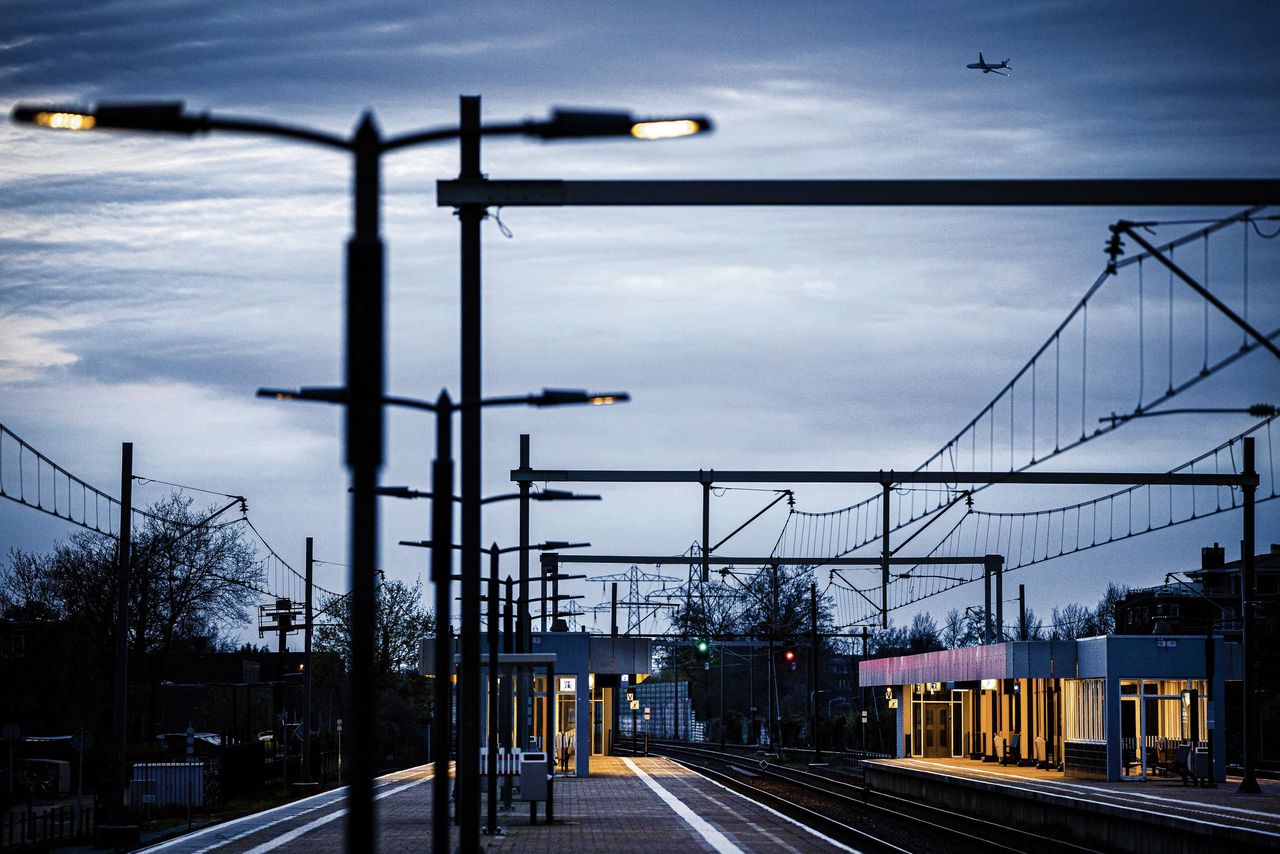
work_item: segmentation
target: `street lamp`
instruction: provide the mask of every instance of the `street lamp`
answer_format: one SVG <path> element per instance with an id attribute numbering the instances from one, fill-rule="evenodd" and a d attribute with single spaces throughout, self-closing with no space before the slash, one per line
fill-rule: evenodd
<path id="1" fill-rule="evenodd" d="M 391 494 L 409 498 L 425 495 L 448 495 L 451 500 L 433 501 L 431 540 L 420 543 L 400 543 L 431 547 L 431 576 L 435 589 L 435 705 L 437 716 L 450 714 L 452 703 L 449 675 L 453 672 L 450 645 L 452 562 L 452 505 L 453 501 L 452 414 L 469 405 L 480 407 L 510 405 L 549 406 L 556 405 L 621 403 L 630 400 L 628 392 L 592 393 L 581 390 L 545 390 L 539 394 L 497 397 L 473 402 L 454 402 L 443 388 L 435 402 L 395 396 L 382 396 L 382 404 L 434 413 L 436 420 L 436 457 L 433 463 L 432 493 L 415 493 L 406 487 L 392 488 Z M 479 755 L 479 608 L 472 623 L 464 604 L 460 632 L 462 640 L 462 676 L 460 684 L 458 765 L 459 809 L 462 814 L 464 783 L 473 774 L 478 779 L 478 767 L 473 766 L 470 758 Z M 436 758 L 433 785 L 433 850 L 449 850 L 449 781 L 448 766 L 450 727 L 437 724 L 433 730 L 432 752 Z M 303 387 L 297 390 L 260 388 L 255 396 L 271 399 L 347 404 L 350 398 L 346 389 L 339 387 Z M 565 547 L 570 544 L 556 543 L 547 547 Z M 473 739 L 475 750 L 466 750 Z M 464 595 L 468 579 L 463 575 Z M 479 811 L 476 805 L 477 839 Z M 376 496 L 379 490 L 375 487 L 369 494 Z M 479 798 L 477 779 L 475 797 Z"/>
<path id="2" fill-rule="evenodd" d="M 145 103 L 101 103 L 95 108 L 18 104 L 10 115 L 14 122 L 70 131 L 110 129 L 190 135 L 215 131 L 257 134 L 307 142 L 350 153 L 353 158 L 353 233 L 347 243 L 346 310 L 346 461 L 354 488 L 351 503 L 352 692 L 363 701 L 352 705 L 351 722 L 355 735 L 348 802 L 350 813 L 345 840 L 349 851 L 376 852 L 375 804 L 373 799 L 375 694 L 375 571 L 378 563 L 376 485 L 383 458 L 384 308 L 384 247 L 380 232 L 380 163 L 383 153 L 456 138 L 462 143 L 462 177 L 479 177 L 479 143 L 482 136 L 514 135 L 551 140 L 613 136 L 646 139 L 668 138 L 710 131 L 712 123 L 704 117 L 666 117 L 638 120 L 625 113 L 595 113 L 558 109 L 547 119 L 481 126 L 478 98 L 464 98 L 475 110 L 464 109 L 460 126 L 425 129 L 383 139 L 371 112 L 365 112 L 351 137 L 254 118 L 223 117 L 185 111 L 183 102 Z M 464 295 L 472 283 L 472 296 L 463 299 L 463 398 L 475 402 L 463 416 L 463 499 L 478 499 L 480 454 L 479 400 L 480 396 L 478 264 L 469 276 L 470 261 L 464 251 Z M 480 515 L 463 500 L 463 537 L 474 557 L 464 550 L 464 567 L 471 562 L 473 581 L 464 583 L 464 611 L 473 610 L 478 627 Z M 464 851 L 478 848 L 479 834 L 478 791 L 478 780 L 459 791 L 468 807 L 461 831 Z M 470 206 L 463 217 L 465 241 L 479 247 L 478 227 L 485 207 Z"/>

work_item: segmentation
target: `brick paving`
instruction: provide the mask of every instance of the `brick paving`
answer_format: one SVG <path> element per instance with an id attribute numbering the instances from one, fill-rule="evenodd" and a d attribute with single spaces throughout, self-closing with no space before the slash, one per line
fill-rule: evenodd
<path id="1" fill-rule="evenodd" d="M 556 824 L 529 826 L 527 804 L 505 819 L 507 836 L 488 841 L 489 851 L 558 854 L 586 852 L 657 852 L 714 851 L 715 849 L 619 758 L 593 756 L 591 778 L 558 778 L 555 785 Z M 842 850 L 755 803 L 718 786 L 669 760 L 652 757 L 631 760 L 657 783 L 718 831 L 730 844 L 745 852 L 801 852 Z"/>
<path id="2" fill-rule="evenodd" d="M 548 826 L 540 803 L 538 825 L 529 826 L 529 805 L 517 801 L 510 812 L 499 812 L 500 835 L 481 837 L 485 851 L 557 854 L 596 852 L 638 852 L 737 851 L 770 853 L 850 850 L 832 844 L 759 805 L 718 786 L 669 760 L 653 757 L 630 760 L 642 771 L 702 820 L 711 843 L 620 758 L 593 756 L 591 778 L 562 777 L 555 781 L 556 823 Z M 342 792 L 334 792 L 210 828 L 157 846 L 165 854 L 228 854 L 232 852 L 307 854 L 342 850 L 346 819 Z M 377 791 L 380 852 L 430 851 L 431 821 L 430 766 L 423 766 L 380 778 Z"/>

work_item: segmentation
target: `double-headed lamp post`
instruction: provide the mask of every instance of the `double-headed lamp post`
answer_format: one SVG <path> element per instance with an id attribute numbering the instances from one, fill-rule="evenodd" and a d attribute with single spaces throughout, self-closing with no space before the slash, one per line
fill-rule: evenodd
<path id="1" fill-rule="evenodd" d="M 186 136 L 216 131 L 264 135 L 311 143 L 353 155 L 353 232 L 347 244 L 345 369 L 346 373 L 346 463 L 352 480 L 350 557 L 352 602 L 352 692 L 362 700 L 353 705 L 350 722 L 354 737 L 348 799 L 347 849 L 363 853 L 376 851 L 374 779 L 375 662 L 374 635 L 377 553 L 377 502 L 374 490 L 383 459 L 384 311 L 384 249 L 380 231 L 380 161 L 384 153 L 457 138 L 476 149 L 481 136 L 521 136 L 547 140 L 606 137 L 664 140 L 710 130 L 710 121 L 700 116 L 634 120 L 629 114 L 555 110 L 549 119 L 482 125 L 478 121 L 462 126 L 434 128 L 383 138 L 371 112 L 365 112 L 351 137 L 255 118 L 225 117 L 186 112 L 181 102 L 100 104 L 96 108 L 19 104 L 11 112 L 12 121 L 65 131 L 104 129 L 165 133 Z M 469 850 L 478 846 L 479 817 L 476 813 L 473 829 L 463 824 L 463 846 Z M 472 384 L 464 380 L 464 397 Z"/>
<path id="2" fill-rule="evenodd" d="M 437 718 L 443 714 L 447 722 L 453 705 L 449 678 L 454 669 L 450 642 L 453 533 L 453 503 L 452 414 L 471 404 L 481 407 L 515 405 L 541 407 L 567 405 L 608 405 L 629 401 L 627 392 L 592 393 L 583 390 L 545 389 L 539 394 L 497 397 L 471 402 L 453 402 L 446 390 L 442 390 L 434 403 L 406 397 L 383 396 L 382 404 L 432 412 L 436 419 L 436 457 L 432 465 L 432 496 L 449 496 L 446 500 L 432 500 L 431 553 L 431 576 L 435 589 L 436 634 L 433 669 L 435 676 L 434 702 Z M 459 700 L 458 801 L 460 817 L 465 814 L 463 796 L 467 782 L 475 787 L 474 797 L 479 800 L 479 757 L 480 680 L 479 612 L 472 616 L 464 607 L 460 632 L 463 646 Z M 435 774 L 433 782 L 433 850 L 449 852 L 449 759 L 450 727 L 437 724 L 432 733 Z M 306 387 L 296 390 L 259 388 L 257 397 L 343 404 L 349 403 L 347 390 L 340 387 Z M 391 488 L 386 494 L 414 497 L 407 488 Z M 478 590 L 480 578 L 462 578 L 463 587 L 472 582 Z M 370 695 L 354 695 L 362 698 L 352 706 L 362 705 Z M 463 826 L 461 839 L 466 850 L 467 829 Z M 475 835 L 478 846 L 479 829 L 477 809 Z M 376 487 L 370 492 L 375 496 L 383 491 Z"/>

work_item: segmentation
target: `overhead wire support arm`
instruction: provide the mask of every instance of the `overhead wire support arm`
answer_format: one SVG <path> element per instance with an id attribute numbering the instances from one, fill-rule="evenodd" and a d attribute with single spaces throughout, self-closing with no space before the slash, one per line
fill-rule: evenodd
<path id="1" fill-rule="evenodd" d="M 934 512 L 924 524 L 899 544 L 897 548 L 892 549 L 889 553 L 890 557 L 896 554 L 937 520 L 962 499 L 966 499 L 971 512 L 973 500 L 971 491 L 963 490 L 957 494 L 954 498 L 943 507 Z"/>
<path id="2" fill-rule="evenodd" d="M 792 490 L 779 490 L 777 497 L 745 522 L 709 549 L 708 552 L 714 552 L 736 535 L 785 498 L 793 496 Z"/>
<path id="3" fill-rule="evenodd" d="M 1126 235 L 1145 250 L 1157 261 L 1194 290 L 1198 294 L 1275 356 L 1280 359 L 1280 348 L 1224 303 L 1210 291 L 1171 260 L 1167 258 L 1154 246 L 1137 233 L 1133 222 L 1122 220 L 1110 227 L 1115 252 L 1121 251 L 1115 243 L 1120 234 Z"/>

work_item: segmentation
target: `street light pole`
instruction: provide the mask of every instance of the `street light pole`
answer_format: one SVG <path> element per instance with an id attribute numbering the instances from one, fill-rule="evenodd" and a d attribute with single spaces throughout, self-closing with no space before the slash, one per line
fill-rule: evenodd
<path id="1" fill-rule="evenodd" d="M 453 470 L 452 447 L 452 415 L 454 408 L 447 391 L 442 389 L 435 404 L 436 428 L 436 457 L 433 463 L 432 480 L 433 495 L 447 497 L 432 500 L 431 572 L 435 591 L 435 616 L 436 624 L 434 673 L 435 677 L 433 747 L 435 762 L 433 785 L 433 812 L 432 851 L 450 852 L 450 788 L 449 761 L 453 719 L 451 678 L 453 671 L 453 655 L 451 647 L 452 535 L 453 519 L 452 512 Z"/>
<path id="2" fill-rule="evenodd" d="M 116 572 L 115 667 L 114 737 L 115 747 L 112 800 L 110 813 L 116 822 L 122 822 L 127 782 L 126 763 L 128 731 L 127 718 L 128 632 L 128 614 L 131 547 L 132 481 L 133 442 L 124 442 L 122 448 L 120 514 Z"/>
<path id="3" fill-rule="evenodd" d="M 313 680 L 312 649 L 314 616 L 313 609 L 313 575 L 314 571 L 313 538 L 308 536 L 305 541 L 305 619 L 304 642 L 304 706 L 303 751 L 304 780 L 311 782 L 312 732 L 312 702 Z"/>
<path id="4" fill-rule="evenodd" d="M 1241 793 L 1258 794 L 1261 790 L 1256 778 L 1256 754 L 1259 738 L 1258 684 L 1256 678 L 1256 633 L 1254 613 L 1255 603 L 1255 577 L 1254 568 L 1256 483 L 1243 486 L 1243 537 L 1241 545 L 1242 664 L 1244 704 L 1244 721 L 1242 745 L 1242 780 L 1237 791 Z M 1254 437 L 1246 437 L 1243 441 L 1243 474 L 1256 476 Z M 1215 774 L 1210 767 L 1210 779 Z"/>
<path id="5" fill-rule="evenodd" d="M 376 686 L 375 635 L 377 600 L 375 573 L 378 562 L 377 478 L 382 464 L 384 355 L 383 316 L 383 245 L 380 235 L 379 211 L 381 139 L 372 115 L 366 112 L 357 130 L 352 145 L 355 163 L 354 186 L 354 233 L 347 246 L 346 415 L 347 462 L 352 481 L 350 562 L 351 566 L 352 642 L 350 723 L 351 731 L 347 837 L 347 851 L 376 851 L 376 806 L 373 795 L 376 748 Z"/>
<path id="6" fill-rule="evenodd" d="M 456 138 L 461 140 L 462 179 L 479 180 L 480 135 L 520 135 L 544 140 L 628 136 L 639 139 L 668 139 L 710 131 L 712 123 L 704 117 L 636 119 L 627 114 L 555 110 L 548 120 L 479 126 L 479 98 L 462 98 L 462 127 L 426 129 L 383 140 L 370 113 L 366 113 L 352 138 L 266 120 L 186 113 L 182 102 L 99 104 L 95 109 L 18 103 L 10 114 L 15 122 L 68 131 L 107 129 L 164 133 L 187 136 L 214 131 L 249 133 L 303 141 L 354 154 L 354 231 L 347 245 L 346 385 L 341 402 L 346 404 L 346 461 L 351 480 L 351 523 L 352 674 L 354 746 L 348 796 L 347 850 L 370 854 L 377 851 L 373 781 L 376 708 L 373 643 L 376 612 L 377 522 L 376 486 L 383 455 L 384 309 L 384 249 L 379 226 L 380 158 L 384 153 Z M 481 202 L 462 209 L 462 365 L 463 415 L 463 676 L 470 679 L 462 707 L 471 713 L 459 747 L 471 747 L 469 758 L 459 762 L 459 777 L 466 806 L 462 850 L 477 850 L 479 829 L 476 718 L 478 712 L 480 501 L 480 284 L 479 228 L 486 206 Z M 123 796 L 122 770 L 117 768 L 117 795 Z"/>
<path id="7" fill-rule="evenodd" d="M 519 485 L 519 565 L 518 569 L 519 601 L 516 623 L 517 642 L 516 651 L 522 653 L 531 652 L 531 616 L 529 612 L 530 590 L 529 546 L 530 526 L 530 483 L 522 481 Z M 528 670 L 522 666 L 519 670 L 519 709 L 517 715 L 517 733 L 516 744 L 523 750 L 528 748 L 529 731 L 532 723 L 533 704 L 530 696 L 531 684 Z M 521 469 L 530 468 L 530 435 L 521 433 L 519 444 L 519 459 Z"/>
<path id="8" fill-rule="evenodd" d="M 498 599 L 498 576 L 500 552 L 496 542 L 490 548 L 490 573 L 487 586 L 488 608 L 487 634 L 488 648 L 487 711 L 488 749 L 486 773 L 488 777 L 487 782 L 488 815 L 487 834 L 497 835 L 497 798 L 498 794 L 497 771 L 499 699 L 498 695 L 499 681 L 499 642 L 498 619 L 500 611 Z"/>
<path id="9" fill-rule="evenodd" d="M 463 854 L 479 851 L 480 799 L 478 780 L 479 718 L 481 529 L 481 335 L 480 224 L 486 212 L 483 205 L 468 205 L 458 209 L 461 226 L 460 252 L 461 384 L 461 485 L 462 507 L 461 530 L 461 696 L 459 751 L 457 767 L 460 820 L 460 844 Z M 460 179 L 482 179 L 480 168 L 480 97 L 463 95 L 460 99 Z"/>

